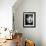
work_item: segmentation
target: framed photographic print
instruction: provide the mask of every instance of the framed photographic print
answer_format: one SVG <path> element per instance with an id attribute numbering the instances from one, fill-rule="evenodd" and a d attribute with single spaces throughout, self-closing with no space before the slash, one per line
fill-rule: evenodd
<path id="1" fill-rule="evenodd" d="M 36 27 L 36 12 L 24 12 L 23 15 L 23 27 L 33 27 L 31 28 Z"/>

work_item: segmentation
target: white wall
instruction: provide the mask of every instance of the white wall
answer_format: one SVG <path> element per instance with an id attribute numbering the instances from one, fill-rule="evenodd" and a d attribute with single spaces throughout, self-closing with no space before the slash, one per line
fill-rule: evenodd
<path id="1" fill-rule="evenodd" d="M 41 46 L 42 43 L 42 46 L 46 46 L 46 44 L 45 43 L 46 41 L 45 41 L 46 39 L 45 39 L 46 37 L 45 37 L 45 32 L 46 32 L 45 30 L 46 30 L 45 27 L 46 27 L 46 23 L 45 23 L 46 21 L 44 21 L 45 20 L 46 14 L 44 16 L 45 8 L 46 6 L 44 6 L 45 5 L 45 0 L 23 0 L 23 2 L 20 3 L 20 5 L 18 5 L 18 7 L 16 7 L 16 5 L 14 5 L 15 7 L 13 7 L 13 12 L 14 12 L 14 19 L 15 19 L 15 22 L 14 23 L 15 23 L 15 30 L 18 30 L 18 32 L 22 32 L 23 33 L 23 36 L 25 38 L 31 39 L 35 41 L 36 46 Z M 23 27 L 23 12 L 27 11 L 26 12 L 36 12 L 36 28 L 25 28 Z M 44 38 L 43 37 L 44 36 Z M 16 3 L 17 4 L 17 3 Z M 43 21 L 42 21 L 43 20 Z M 43 21 L 44 21 L 44 22 Z M 44 31 L 43 30 L 44 30 Z M 44 32 L 44 33 L 43 33 Z M 44 34 L 44 35 L 43 35 Z M 42 38 L 43 38 L 43 39 Z M 44 39 L 44 40 L 43 40 Z M 43 42 L 44 41 L 44 42 Z"/>
<path id="2" fill-rule="evenodd" d="M 41 3 L 41 34 L 42 42 L 42 46 L 46 46 L 46 0 L 42 0 Z"/>
<path id="3" fill-rule="evenodd" d="M 12 28 L 12 8 L 13 4 L 17 1 L 15 0 L 0 0 L 0 27 L 6 27 L 10 29 Z"/>

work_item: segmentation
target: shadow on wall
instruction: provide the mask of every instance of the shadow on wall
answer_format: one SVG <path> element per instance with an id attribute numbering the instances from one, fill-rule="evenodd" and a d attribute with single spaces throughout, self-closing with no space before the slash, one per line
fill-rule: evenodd
<path id="1" fill-rule="evenodd" d="M 15 42 L 13 42 L 8 46 L 16 46 Z"/>

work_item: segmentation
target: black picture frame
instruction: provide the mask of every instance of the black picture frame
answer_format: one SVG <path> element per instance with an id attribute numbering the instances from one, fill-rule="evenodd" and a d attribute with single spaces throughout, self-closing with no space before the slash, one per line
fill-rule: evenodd
<path id="1" fill-rule="evenodd" d="M 36 27 L 36 12 L 23 12 L 23 27 L 29 27 L 33 28 Z"/>

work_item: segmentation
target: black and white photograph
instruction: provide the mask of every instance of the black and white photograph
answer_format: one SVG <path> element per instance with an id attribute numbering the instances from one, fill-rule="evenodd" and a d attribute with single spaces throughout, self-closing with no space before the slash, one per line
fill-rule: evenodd
<path id="1" fill-rule="evenodd" d="M 34 12 L 24 12 L 23 15 L 23 26 L 26 27 L 35 27 L 36 25 L 36 13 Z"/>

